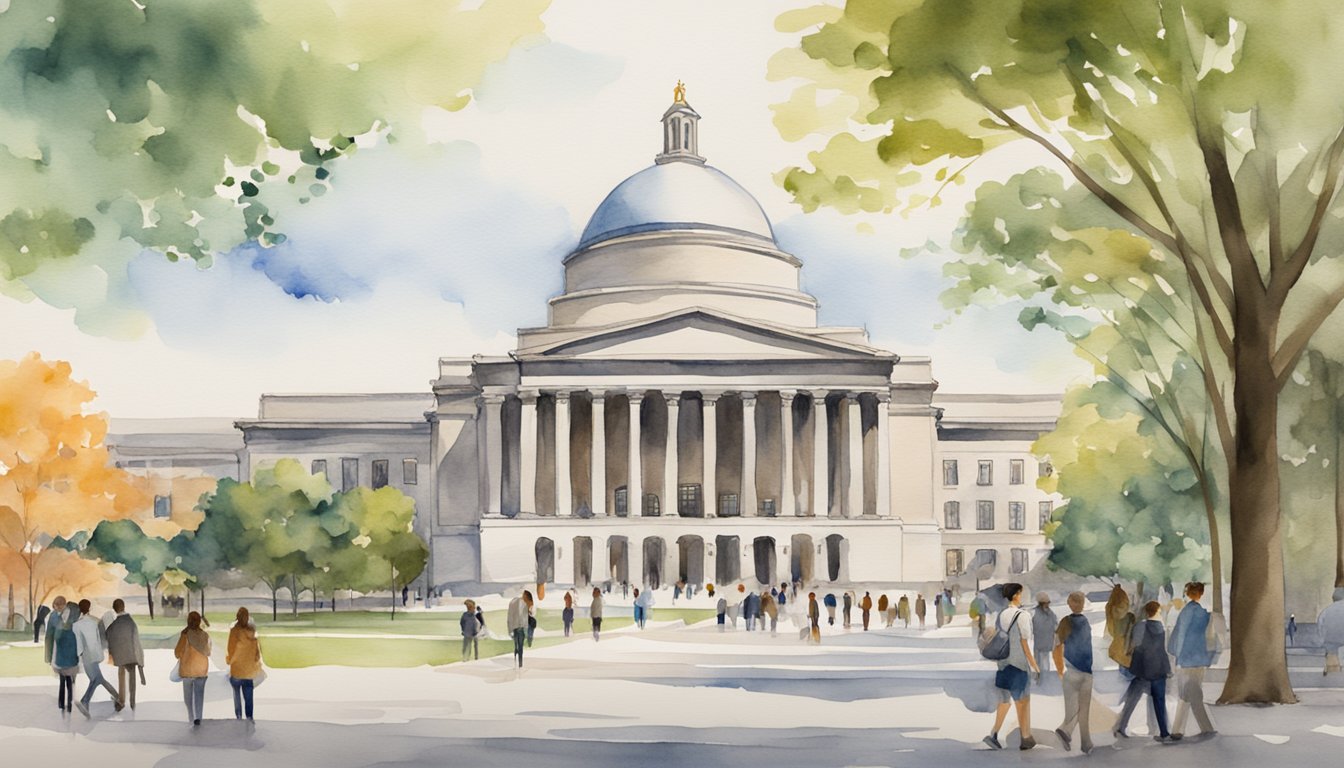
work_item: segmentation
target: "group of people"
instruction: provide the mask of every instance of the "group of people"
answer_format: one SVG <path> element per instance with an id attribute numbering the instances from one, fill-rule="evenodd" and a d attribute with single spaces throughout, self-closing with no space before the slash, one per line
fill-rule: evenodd
<path id="1" fill-rule="evenodd" d="M 1129 597 L 1120 586 L 1115 586 L 1107 602 L 1105 616 L 1109 657 L 1118 663 L 1121 675 L 1129 681 L 1120 703 L 1121 710 L 1111 733 L 1117 739 L 1128 738 L 1129 720 L 1142 697 L 1149 696 L 1157 741 L 1167 743 L 1182 740 L 1188 715 L 1193 712 L 1203 737 L 1211 737 L 1217 733 L 1204 701 L 1202 685 L 1205 673 L 1217 656 L 1221 640 L 1208 612 L 1200 603 L 1206 587 L 1198 581 L 1185 584 L 1185 598 L 1168 640 L 1159 602 L 1149 601 L 1132 612 Z M 999 734 L 1009 710 L 1015 707 L 1021 735 L 1020 749 L 1027 750 L 1037 745 L 1031 731 L 1029 687 L 1033 674 L 1038 681 L 1051 660 L 1061 681 L 1065 707 L 1065 718 L 1055 732 L 1065 750 L 1072 749 L 1073 732 L 1077 731 L 1082 752 L 1093 750 L 1090 723 L 1094 669 L 1091 623 L 1083 613 L 1087 597 L 1080 591 L 1068 595 L 1069 614 L 1057 621 L 1046 593 L 1037 594 L 1037 608 L 1030 617 L 1022 607 L 1023 585 L 1011 582 L 1000 587 L 1008 606 L 998 613 L 982 635 L 982 648 L 988 647 L 993 640 L 1007 638 L 1007 657 L 997 659 L 998 669 L 994 683 L 998 699 L 992 731 L 983 741 L 993 749 L 1003 749 Z M 1166 704 L 1166 680 L 1172 676 L 1173 660 L 1176 672 L 1178 702 L 1174 721 L 1169 727 Z"/>
<path id="2" fill-rule="evenodd" d="M 46 616 L 44 658 L 58 676 L 58 709 L 68 714 L 75 707 L 88 719 L 91 700 L 100 687 L 109 693 L 118 712 L 129 706 L 135 710 L 137 682 L 146 685 L 144 653 L 138 626 L 119 597 L 112 604 L 114 616 L 109 623 L 92 615 L 92 602 L 86 598 L 74 603 L 58 595 Z M 178 662 L 169 678 L 181 681 L 187 714 L 193 726 L 199 726 L 203 717 L 204 690 L 210 666 L 211 640 L 203 626 L 210 626 L 200 613 L 192 611 L 173 649 Z M 239 608 L 229 634 L 226 658 L 234 699 L 235 718 L 253 722 L 253 689 L 264 677 L 260 645 L 247 608 Z M 116 688 L 101 674 L 103 661 L 109 661 L 118 670 L 118 684 Z M 80 700 L 74 699 L 74 681 L 81 671 L 88 677 L 88 684 Z"/>

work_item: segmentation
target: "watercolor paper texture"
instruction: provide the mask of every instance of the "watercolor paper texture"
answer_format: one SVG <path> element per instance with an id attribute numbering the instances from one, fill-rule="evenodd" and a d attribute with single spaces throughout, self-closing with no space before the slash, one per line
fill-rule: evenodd
<path id="1" fill-rule="evenodd" d="M 224 763 L 245 754 L 265 765 L 940 765 L 1013 758 L 1178 766 L 1328 763 L 1344 730 L 1339 647 L 1344 644 L 1344 202 L 1344 100 L 1330 75 L 1344 64 L 1344 27 L 1327 1 L 848 0 L 650 3 L 609 0 L 0 0 L 0 749 L 8 756 L 134 766 Z"/>

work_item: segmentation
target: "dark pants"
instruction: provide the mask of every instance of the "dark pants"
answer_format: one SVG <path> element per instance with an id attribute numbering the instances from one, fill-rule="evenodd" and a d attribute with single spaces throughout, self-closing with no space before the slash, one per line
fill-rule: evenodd
<path id="1" fill-rule="evenodd" d="M 1160 735 L 1164 737 L 1169 735 L 1166 705 L 1166 679 L 1146 680 L 1136 678 L 1131 680 L 1123 699 L 1123 708 L 1114 729 L 1123 732 L 1127 727 L 1131 716 L 1139 701 L 1146 692 L 1151 696 Z"/>
<path id="2" fill-rule="evenodd" d="M 58 694 L 58 708 L 67 711 L 71 710 L 75 699 L 74 692 L 74 676 L 62 674 L 58 676 L 59 693 Z"/>
<path id="3" fill-rule="evenodd" d="M 870 610 L 864 609 L 862 612 L 862 622 L 863 628 L 866 632 L 868 630 L 870 621 Z"/>
<path id="4" fill-rule="evenodd" d="M 519 628 L 512 631 L 512 635 L 514 643 L 514 653 L 518 667 L 521 667 L 523 662 L 523 651 L 527 633 L 527 629 Z"/>
<path id="5" fill-rule="evenodd" d="M 136 692 L 138 665 L 134 664 L 118 665 L 118 684 L 119 700 L 122 706 L 129 705 L 133 710 L 136 705 Z M 129 697 L 126 695 L 129 690 Z"/>
<path id="6" fill-rule="evenodd" d="M 238 720 L 244 716 L 244 708 L 247 720 L 253 720 L 254 689 L 255 683 L 253 679 L 242 679 L 231 677 L 229 678 L 233 691 L 233 696 L 235 716 Z"/>
<path id="7" fill-rule="evenodd" d="M 598 641 L 602 622 L 602 617 L 592 617 L 592 628 L 594 640 Z"/>
<path id="8" fill-rule="evenodd" d="M 120 698 L 118 692 L 102 675 L 99 662 L 93 663 L 84 663 L 83 668 L 89 679 L 89 683 L 81 700 L 83 704 L 88 705 L 96 689 L 101 686 L 108 691 L 114 701 L 120 703 Z"/>
<path id="9" fill-rule="evenodd" d="M 478 638 L 474 637 L 464 637 L 462 640 L 462 660 L 467 661 L 472 658 L 473 653 L 475 659 L 479 661 L 479 647 Z"/>

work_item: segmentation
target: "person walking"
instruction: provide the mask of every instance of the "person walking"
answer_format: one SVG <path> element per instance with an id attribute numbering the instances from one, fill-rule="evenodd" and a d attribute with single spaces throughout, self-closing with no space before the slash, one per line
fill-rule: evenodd
<path id="1" fill-rule="evenodd" d="M 108 626 L 105 631 L 109 655 L 118 670 L 118 699 L 121 709 L 128 704 L 133 711 L 136 706 L 136 693 L 137 673 L 142 683 L 144 679 L 144 653 L 137 624 L 131 616 L 125 612 L 125 603 L 120 597 L 113 601 L 113 607 L 116 617 Z"/>
<path id="2" fill-rule="evenodd" d="M 835 622 L 838 603 L 836 596 L 832 593 L 827 593 L 823 599 L 823 604 L 826 609 L 828 617 L 828 626 L 834 626 Z"/>
<path id="3" fill-rule="evenodd" d="M 1205 674 L 1214 661 L 1215 653 L 1208 640 L 1210 632 L 1210 614 L 1200 603 L 1205 590 L 1203 582 L 1191 582 L 1185 585 L 1185 594 L 1188 600 L 1178 616 L 1170 637 L 1169 652 L 1175 658 L 1176 670 L 1177 705 L 1170 736 L 1175 740 L 1183 738 L 1187 717 L 1192 709 L 1202 736 L 1216 735 L 1216 729 L 1205 704 L 1202 686 Z"/>
<path id="4" fill-rule="evenodd" d="M 563 597 L 564 608 L 562 610 L 562 620 L 564 637 L 570 637 L 574 617 L 573 600 L 572 594 L 567 590 Z"/>
<path id="5" fill-rule="evenodd" d="M 240 607 L 236 613 L 235 623 L 230 630 L 226 652 L 226 662 L 229 666 L 229 681 L 232 688 L 235 718 L 239 720 L 245 717 L 249 724 L 254 721 L 254 692 L 262 673 L 262 655 L 254 624 L 246 607 Z"/>
<path id="6" fill-rule="evenodd" d="M 517 667 L 521 669 L 523 662 L 523 653 L 527 629 L 533 603 L 532 593 L 528 590 L 524 590 L 520 596 L 512 599 L 508 605 L 507 616 L 507 629 L 514 642 L 514 654 L 516 659 Z"/>
<path id="7" fill-rule="evenodd" d="M 1067 752 L 1072 748 L 1072 731 L 1077 727 L 1081 751 L 1086 754 L 1091 752 L 1093 747 L 1090 731 L 1090 707 L 1092 699 L 1093 679 L 1092 665 L 1093 657 L 1091 625 L 1083 613 L 1086 597 L 1080 590 L 1068 595 L 1067 603 L 1071 613 L 1058 623 L 1053 642 L 1053 660 L 1061 681 L 1065 707 L 1064 720 L 1055 732 Z"/>
<path id="8" fill-rule="evenodd" d="M 728 608 L 726 597 L 720 596 L 716 605 L 716 618 L 718 630 L 722 632 L 726 630 L 726 616 Z"/>
<path id="9" fill-rule="evenodd" d="M 897 617 L 902 623 L 904 628 L 909 629 L 911 614 L 911 604 L 908 595 L 903 594 L 900 598 L 897 605 Z"/>
<path id="10" fill-rule="evenodd" d="M 101 685 L 113 698 L 117 712 L 121 710 L 122 706 L 118 692 L 101 674 L 101 665 L 107 653 L 105 630 L 100 621 L 90 614 L 91 602 L 85 598 L 78 603 L 80 618 L 74 623 L 73 632 L 76 640 L 80 663 L 89 680 L 86 690 L 76 706 L 85 717 L 89 717 L 89 704 L 96 689 Z"/>
<path id="11" fill-rule="evenodd" d="M 1158 601 L 1150 601 L 1144 606 L 1145 620 L 1135 623 L 1131 635 L 1131 663 L 1129 668 L 1133 677 L 1124 695 L 1124 705 L 1112 733 L 1117 739 L 1127 737 L 1126 729 L 1133 711 L 1145 692 L 1151 697 L 1159 732 L 1155 739 L 1162 742 L 1170 740 L 1166 709 L 1166 680 L 1172 673 L 1166 646 L 1165 630 L 1158 616 L 1161 606 Z"/>
<path id="12" fill-rule="evenodd" d="M 643 629 L 643 605 L 640 599 L 641 591 L 637 587 L 633 589 L 634 597 L 632 604 L 632 619 L 637 628 Z"/>
<path id="13" fill-rule="evenodd" d="M 925 629 L 926 624 L 927 602 L 922 593 L 918 593 L 914 602 L 914 613 L 921 630 Z"/>
<path id="14" fill-rule="evenodd" d="M 892 623 L 886 619 L 888 619 L 887 614 L 888 613 L 889 601 L 886 594 L 881 594 L 877 603 L 877 608 L 879 620 L 887 622 L 886 626 L 890 627 Z"/>
<path id="15" fill-rule="evenodd" d="M 1056 615 L 1050 606 L 1050 599 L 1047 593 L 1039 591 L 1036 595 L 1036 607 L 1032 617 L 1032 643 L 1036 653 L 1037 673 L 1037 681 L 1041 682 L 1042 670 L 1049 667 L 1054 644 L 1054 639 L 1059 622 Z"/>
<path id="16" fill-rule="evenodd" d="M 860 603 L 862 625 L 864 631 L 868 631 L 870 620 L 870 613 L 874 605 L 869 592 L 866 592 Z"/>
<path id="17" fill-rule="evenodd" d="M 538 624 L 536 612 L 535 601 L 528 601 L 527 606 L 526 639 L 526 645 L 528 648 L 532 647 L 534 635 Z M 539 589 L 536 600 L 542 599 L 542 594 Z"/>
<path id="18" fill-rule="evenodd" d="M 462 661 L 464 662 L 474 659 L 479 661 L 479 635 L 481 628 L 476 616 L 476 603 L 472 600 L 468 599 L 464 601 L 464 611 L 459 620 L 460 630 L 462 638 Z"/>
<path id="19" fill-rule="evenodd" d="M 594 587 L 592 593 L 592 600 L 590 606 L 589 613 L 592 626 L 593 637 L 595 642 L 599 641 L 601 628 L 603 619 L 603 599 L 601 589 Z"/>
<path id="20" fill-rule="evenodd" d="M 59 596 L 53 600 L 52 611 L 47 620 L 44 648 L 44 660 L 51 665 L 58 678 L 58 710 L 69 713 L 74 705 L 74 681 L 80 666 L 77 640 L 73 632 L 73 625 L 78 619 L 77 605 L 67 603 L 66 598 Z"/>
<path id="21" fill-rule="evenodd" d="M 815 592 L 808 593 L 808 603 L 807 614 L 810 621 L 810 630 L 811 642 L 814 644 L 820 644 L 821 636 L 819 621 L 820 621 L 820 607 L 816 598 Z"/>
<path id="22" fill-rule="evenodd" d="M 640 618 L 639 626 L 641 630 L 645 628 L 652 617 L 652 610 L 656 602 L 654 590 L 646 588 L 643 592 L 637 595 L 635 602 L 640 608 L 639 614 Z"/>
<path id="23" fill-rule="evenodd" d="M 1002 586 L 1002 594 L 1008 605 L 996 618 L 995 626 L 1006 633 L 1008 638 L 1008 657 L 998 661 L 998 671 L 995 678 L 995 686 L 999 701 L 996 710 L 993 730 L 983 741 L 993 750 L 1004 748 L 998 736 L 1010 708 L 1015 706 L 1019 724 L 1021 750 L 1028 750 L 1037 745 L 1030 727 L 1030 695 L 1028 691 L 1029 673 L 1038 672 L 1023 626 L 1027 620 L 1021 606 L 1022 584 L 1008 583 Z"/>
<path id="24" fill-rule="evenodd" d="M 191 611 L 188 615 L 186 628 L 181 632 L 174 651 L 175 656 L 178 660 L 178 673 L 182 683 L 184 700 L 189 718 L 194 726 L 200 726 L 203 715 L 204 691 L 209 668 L 209 657 L 211 650 L 211 641 L 207 632 L 201 627 L 210 625 L 199 612 Z"/>
<path id="25" fill-rule="evenodd" d="M 763 592 L 760 598 L 762 617 L 762 631 L 764 631 L 765 626 L 765 618 L 769 618 L 769 626 L 772 637 L 777 634 L 778 615 L 779 611 L 775 596 L 768 592 Z"/>
<path id="26" fill-rule="evenodd" d="M 855 594 L 851 591 L 845 591 L 842 597 L 842 610 L 843 628 L 850 629 L 852 622 L 852 611 L 855 601 Z"/>
<path id="27" fill-rule="evenodd" d="M 53 615 L 53 608 L 43 604 L 38 608 L 33 625 L 33 643 L 36 644 L 41 641 L 45 624 L 49 616 Z"/>
<path id="28" fill-rule="evenodd" d="M 743 606 L 745 625 L 747 631 L 754 631 L 760 611 L 760 598 L 754 590 L 747 593 L 743 601 Z"/>
<path id="29" fill-rule="evenodd" d="M 1297 624 L 1295 618 L 1295 614 L 1290 614 L 1286 627 L 1287 646 L 1292 647 L 1295 642 L 1295 636 L 1297 632 Z"/>

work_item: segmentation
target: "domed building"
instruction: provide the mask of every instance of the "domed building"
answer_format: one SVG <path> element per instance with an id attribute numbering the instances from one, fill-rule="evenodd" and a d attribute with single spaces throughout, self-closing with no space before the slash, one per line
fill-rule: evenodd
<path id="1" fill-rule="evenodd" d="M 550 300 L 547 325 L 518 330 L 516 350 L 507 356 L 441 360 L 432 392 L 379 395 L 263 395 L 258 418 L 235 422 L 243 434 L 238 475 L 285 456 L 300 459 L 342 488 L 395 486 L 416 500 L 418 529 L 432 545 L 424 586 L 468 591 L 520 584 L 667 586 L 675 582 L 762 585 L 779 583 L 893 585 L 926 590 L 938 584 L 1026 572 L 1048 551 L 1041 533 L 1057 500 L 1035 489 L 1030 442 L 1052 425 L 1059 397 L 937 396 L 929 359 L 903 356 L 872 346 L 863 328 L 819 326 L 816 299 L 800 289 L 801 260 L 780 248 L 767 215 L 749 192 L 699 154 L 698 114 L 680 97 L 662 114 L 661 149 L 651 165 L 618 184 L 597 207 L 574 249 L 563 259 L 563 291 Z M 196 447 L 158 448 L 161 439 L 126 435 L 118 449 L 128 467 L 194 460 Z"/>

